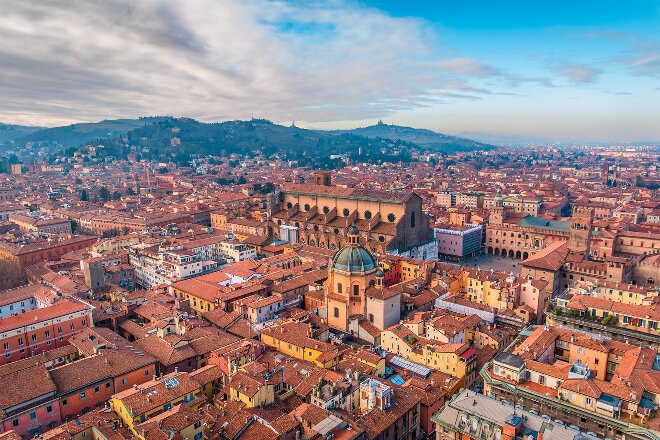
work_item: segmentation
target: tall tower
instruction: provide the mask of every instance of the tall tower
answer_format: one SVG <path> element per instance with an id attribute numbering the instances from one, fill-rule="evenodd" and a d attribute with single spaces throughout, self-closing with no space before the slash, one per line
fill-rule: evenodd
<path id="1" fill-rule="evenodd" d="M 571 219 L 571 226 L 569 242 L 569 250 L 578 253 L 584 253 L 588 254 L 590 245 L 591 235 L 594 217 L 594 212 L 592 208 L 574 206 Z"/>
<path id="2" fill-rule="evenodd" d="M 609 178 L 609 162 L 605 161 L 603 165 L 602 177 L 601 179 L 603 184 L 607 184 L 607 182 Z"/>
<path id="3" fill-rule="evenodd" d="M 489 224 L 496 226 L 501 226 L 506 218 L 507 214 L 507 209 L 504 205 L 502 193 L 501 188 L 497 188 L 497 194 L 494 199 L 495 206 L 490 210 L 489 219 Z"/>
<path id="4" fill-rule="evenodd" d="M 347 231 L 348 244 L 341 248 L 333 257 L 330 262 L 328 276 L 326 283 L 326 306 L 329 325 L 347 332 L 349 318 L 358 315 L 366 316 L 366 303 L 365 290 L 372 284 L 383 281 L 381 275 L 380 280 L 376 280 L 378 268 L 377 261 L 366 248 L 359 244 L 359 231 L 353 224 Z"/>
<path id="5" fill-rule="evenodd" d="M 313 174 L 314 184 L 318 186 L 331 186 L 331 172 L 329 171 L 315 171 Z"/>

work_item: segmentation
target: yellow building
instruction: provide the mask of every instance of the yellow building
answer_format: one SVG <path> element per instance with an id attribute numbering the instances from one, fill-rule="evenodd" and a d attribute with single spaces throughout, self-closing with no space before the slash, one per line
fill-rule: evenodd
<path id="1" fill-rule="evenodd" d="M 189 373 L 183 373 L 176 372 L 142 384 L 116 394 L 110 398 L 109 403 L 112 409 L 123 422 L 125 427 L 137 434 L 135 426 L 181 403 L 190 403 L 195 410 L 206 400 L 202 392 L 202 384 L 194 380 Z"/>
<path id="2" fill-rule="evenodd" d="M 230 398 L 241 401 L 249 408 L 267 405 L 273 403 L 275 399 L 275 384 L 281 376 L 276 375 L 267 378 L 260 374 L 250 375 L 243 371 L 239 370 L 233 376 L 229 384 Z M 281 379 L 278 384 L 281 386 Z"/>
<path id="3" fill-rule="evenodd" d="M 580 361 L 583 365 L 587 365 L 591 371 L 596 373 L 595 377 L 601 380 L 605 380 L 606 376 L 607 368 L 608 355 L 611 350 L 610 345 L 596 340 L 585 338 L 579 338 L 571 343 L 570 348 L 569 363 Z"/>
<path id="4" fill-rule="evenodd" d="M 461 386 L 471 386 L 476 378 L 476 351 L 465 344 L 444 344 L 432 343 L 426 339 L 418 336 L 403 325 L 397 324 L 381 332 L 381 344 L 384 349 L 403 358 L 432 369 L 440 371 L 458 378 L 462 381 Z"/>
<path id="5" fill-rule="evenodd" d="M 170 286 L 170 293 L 176 298 L 181 298 L 190 300 L 190 309 L 199 316 L 205 312 L 213 310 L 218 306 L 218 302 L 221 295 L 222 291 L 220 286 L 215 286 L 198 279 L 193 278 L 191 279 L 183 280 L 175 283 Z"/>
<path id="6" fill-rule="evenodd" d="M 333 368 L 337 366 L 339 359 L 339 353 L 338 346 L 315 339 L 313 330 L 309 324 L 294 322 L 290 322 L 277 326 L 273 326 L 263 330 L 260 336 L 262 344 L 273 348 L 277 351 L 284 354 L 298 359 L 312 362 L 318 366 L 325 368 Z"/>

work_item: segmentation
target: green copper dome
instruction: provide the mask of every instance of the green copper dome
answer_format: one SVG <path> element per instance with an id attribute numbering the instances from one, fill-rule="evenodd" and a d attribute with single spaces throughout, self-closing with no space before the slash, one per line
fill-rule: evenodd
<path id="1" fill-rule="evenodd" d="M 377 267 L 377 261 L 363 246 L 345 246 L 336 253 L 332 260 L 332 267 L 339 270 L 349 272 L 360 272 L 372 270 Z"/>

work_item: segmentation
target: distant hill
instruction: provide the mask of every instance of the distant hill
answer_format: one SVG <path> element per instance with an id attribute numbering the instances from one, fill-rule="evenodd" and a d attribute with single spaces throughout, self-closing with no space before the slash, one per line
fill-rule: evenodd
<path id="1" fill-rule="evenodd" d="M 101 155 L 124 159 L 134 146 L 141 158 L 152 160 L 172 160 L 185 165 L 192 154 L 208 155 L 225 157 L 234 154 L 253 156 L 277 157 L 281 159 L 297 161 L 299 165 L 321 168 L 332 168 L 341 166 L 343 156 L 359 162 L 413 162 L 413 152 L 448 152 L 495 148 L 490 145 L 424 130 L 380 124 L 375 126 L 345 131 L 330 131 L 302 129 L 294 126 L 282 126 L 263 119 L 211 123 L 204 123 L 189 118 L 155 117 L 150 118 L 110 120 L 38 130 L 15 139 L 16 145 L 24 145 L 29 142 L 43 146 L 50 146 L 54 156 L 66 152 L 66 156 L 73 155 L 75 150 L 86 144 L 104 145 Z"/>
<path id="2" fill-rule="evenodd" d="M 456 151 L 488 150 L 495 148 L 495 146 L 465 138 L 447 135 L 424 129 L 385 124 L 379 121 L 376 125 L 348 130 L 340 130 L 330 132 L 332 133 L 349 133 L 370 138 L 379 138 L 397 140 L 413 143 L 429 150 L 436 152 L 442 152 L 449 153 Z"/>
<path id="3" fill-rule="evenodd" d="M 43 127 L 24 126 L 18 125 L 12 125 L 8 124 L 0 123 L 0 145 L 2 145 L 11 142 L 11 140 L 19 138 L 30 134 L 36 131 L 43 130 Z"/>
<path id="4" fill-rule="evenodd" d="M 97 139 L 118 137 L 125 134 L 134 129 L 160 121 L 169 118 L 165 117 L 144 117 L 146 118 L 131 119 L 106 120 L 94 123 L 81 123 L 58 127 L 39 129 L 11 139 L 17 144 L 22 145 L 31 142 L 38 144 L 42 143 L 60 146 L 65 148 L 74 147 L 78 147 L 86 143 Z"/>

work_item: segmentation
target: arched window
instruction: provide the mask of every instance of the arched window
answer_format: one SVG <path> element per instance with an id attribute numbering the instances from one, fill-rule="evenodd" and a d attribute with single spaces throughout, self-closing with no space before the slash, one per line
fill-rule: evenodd
<path id="1" fill-rule="evenodd" d="M 364 216 L 366 220 L 371 219 L 372 215 L 371 211 L 368 210 L 364 212 Z"/>
<path id="2" fill-rule="evenodd" d="M 411 214 L 410 218 L 410 222 L 411 228 L 414 228 L 416 223 L 415 213 L 414 210 Z"/>
<path id="3" fill-rule="evenodd" d="M 396 218 L 394 214 L 393 213 L 389 213 L 391 214 L 388 214 L 387 218 L 390 223 L 394 223 Z"/>
<path id="4" fill-rule="evenodd" d="M 287 209 L 291 209 L 293 205 L 292 204 L 291 202 L 287 202 Z"/>
<path id="5" fill-rule="evenodd" d="M 349 216 L 350 212 L 351 211 L 347 208 L 344 208 L 343 210 L 343 214 L 345 217 Z"/>
<path id="6" fill-rule="evenodd" d="M 304 206 L 304 210 L 307 212 L 309 211 L 311 207 L 310 206 L 309 204 L 305 204 Z"/>
<path id="7" fill-rule="evenodd" d="M 324 206 L 323 208 L 323 212 L 324 214 L 328 214 L 329 212 L 329 208 L 328 206 Z"/>

